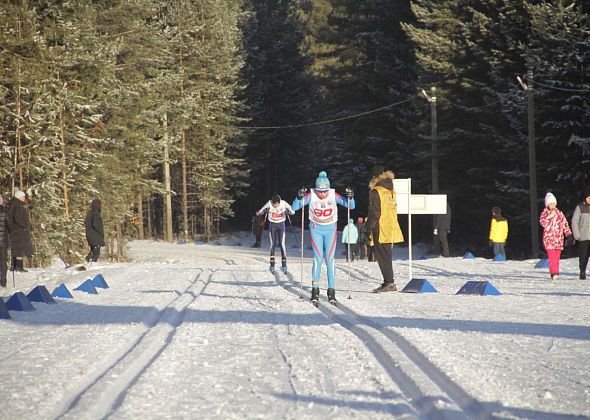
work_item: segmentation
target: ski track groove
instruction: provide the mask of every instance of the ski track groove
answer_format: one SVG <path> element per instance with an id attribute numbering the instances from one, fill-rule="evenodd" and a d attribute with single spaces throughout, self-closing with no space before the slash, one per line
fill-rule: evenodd
<path id="1" fill-rule="evenodd" d="M 337 313 L 338 309 L 345 315 L 354 320 L 358 324 L 368 327 L 383 336 L 404 354 L 415 367 L 420 371 L 457 405 L 468 418 L 485 419 L 493 418 L 492 414 L 484 408 L 482 404 L 471 396 L 424 356 L 417 348 L 399 334 L 375 323 L 365 317 L 358 314 L 339 301 L 337 307 L 320 303 L 318 309 L 326 316 L 344 327 L 361 340 L 385 370 L 392 380 L 397 384 L 408 399 L 408 401 L 419 413 L 423 413 L 426 417 L 435 419 L 448 418 L 444 411 L 436 407 L 433 402 L 419 388 L 413 379 L 401 369 L 378 341 L 374 335 L 357 326 L 341 315 Z M 299 283 L 294 278 L 290 271 L 287 275 L 290 284 L 280 278 L 280 274 L 274 273 L 275 281 L 282 287 L 293 294 L 300 295 L 299 288 L 293 287 Z M 364 281 L 351 270 L 347 272 L 358 281 Z"/>
<path id="2" fill-rule="evenodd" d="M 170 344 L 178 326 L 182 323 L 185 309 L 199 297 L 209 284 L 213 276 L 219 270 L 213 270 L 206 281 L 200 280 L 205 270 L 197 268 L 199 272 L 182 293 L 179 294 L 158 312 L 158 316 L 150 318 L 147 329 L 133 341 L 127 350 L 108 367 L 92 379 L 84 386 L 76 387 L 82 390 L 66 402 L 58 414 L 50 416 L 54 418 L 107 418 L 116 412 L 123 402 L 129 390 Z M 83 407 L 79 404 L 90 397 L 93 401 L 87 407 Z M 113 384 L 108 381 L 117 369 L 122 369 L 115 377 Z M 203 283 L 197 294 L 190 289 L 197 286 L 199 282 Z M 188 302 L 181 302 L 185 296 L 189 298 Z M 165 333 L 165 339 L 161 341 L 161 333 Z M 178 309 L 174 306 L 178 303 L 182 304 Z M 94 397 L 93 391 L 98 392 L 98 396 Z M 115 389 L 115 395 L 108 391 Z M 165 331 L 165 326 L 169 326 L 169 331 Z"/>
<path id="3" fill-rule="evenodd" d="M 491 418 L 492 414 L 478 401 L 464 390 L 434 364 L 412 344 L 401 335 L 390 329 L 379 325 L 363 316 L 358 314 L 346 306 L 339 303 L 339 308 L 346 314 L 354 318 L 384 335 L 391 341 L 434 383 L 446 394 L 466 413 L 473 418 Z M 361 280 L 358 276 L 353 275 L 357 280 Z"/>

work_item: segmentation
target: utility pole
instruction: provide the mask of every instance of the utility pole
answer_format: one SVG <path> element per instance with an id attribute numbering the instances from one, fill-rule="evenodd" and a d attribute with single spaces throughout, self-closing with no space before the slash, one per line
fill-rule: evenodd
<path id="1" fill-rule="evenodd" d="M 432 193 L 437 194 L 439 190 L 438 163 L 437 127 L 437 108 L 436 87 L 431 87 L 431 95 L 429 96 L 426 91 L 422 90 L 423 95 L 430 104 L 431 112 L 431 150 L 432 154 L 431 159 L 431 175 L 432 179 L 431 183 L 432 187 Z"/>
<path id="2" fill-rule="evenodd" d="M 534 106 L 533 83 L 533 72 L 530 68 L 527 73 L 526 84 L 518 76 L 517 79 L 523 89 L 527 92 L 528 102 L 528 152 L 529 158 L 529 188 L 530 210 L 531 248 L 532 258 L 537 258 L 539 255 L 539 236 L 538 219 L 537 196 L 536 163 L 535 138 L 534 125 Z"/>

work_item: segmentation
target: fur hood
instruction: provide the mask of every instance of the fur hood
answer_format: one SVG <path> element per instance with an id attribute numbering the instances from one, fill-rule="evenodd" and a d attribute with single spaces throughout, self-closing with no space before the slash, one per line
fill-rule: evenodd
<path id="1" fill-rule="evenodd" d="M 375 186 L 384 181 L 388 184 L 390 183 L 393 190 L 393 186 L 394 174 L 392 171 L 386 171 L 381 174 L 374 177 L 373 177 L 369 183 L 369 189 L 373 189 Z"/>

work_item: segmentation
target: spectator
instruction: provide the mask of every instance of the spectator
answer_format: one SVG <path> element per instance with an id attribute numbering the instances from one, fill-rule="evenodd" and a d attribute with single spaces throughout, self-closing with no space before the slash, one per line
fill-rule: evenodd
<path id="1" fill-rule="evenodd" d="M 393 185 L 394 175 L 392 171 L 387 171 L 381 166 L 375 166 L 371 171 L 372 178 L 369 184 L 369 211 L 365 227 L 365 231 L 368 236 L 368 242 L 373 244 L 373 251 L 383 277 L 383 282 L 381 286 L 373 290 L 374 294 L 398 290 L 394 282 L 392 259 L 393 244 L 403 242 L 404 238 L 397 219 L 397 203 Z"/>
<path id="2" fill-rule="evenodd" d="M 353 219 L 349 219 L 349 223 L 344 227 L 342 234 L 342 243 L 345 244 L 346 250 L 346 261 L 349 262 L 349 256 L 351 261 L 354 261 L 355 255 L 357 251 L 358 233 L 357 227 L 354 224 Z"/>
<path id="3" fill-rule="evenodd" d="M 105 245 L 104 238 L 104 233 L 103 220 L 101 214 L 101 201 L 98 199 L 93 199 L 92 201 L 85 220 L 85 229 L 86 237 L 90 250 L 85 258 L 86 262 L 97 262 L 100 255 L 100 247 Z"/>
<path id="4" fill-rule="evenodd" d="M 251 247 L 257 248 L 261 248 L 261 239 L 262 233 L 264 229 L 265 223 L 265 214 L 256 214 L 252 220 L 252 226 L 253 232 L 255 236 L 255 244 Z"/>
<path id="5" fill-rule="evenodd" d="M 363 217 L 358 217 L 357 220 L 356 227 L 358 232 L 357 253 L 357 257 L 360 259 L 366 259 L 366 244 L 365 225 Z"/>
<path id="6" fill-rule="evenodd" d="M 4 206 L 4 199 L 0 194 L 0 287 L 6 287 L 7 283 L 7 261 L 9 238 L 8 231 L 8 227 L 6 215 L 6 210 Z"/>
<path id="7" fill-rule="evenodd" d="M 450 257 L 449 248 L 447 236 L 450 232 L 451 220 L 451 210 L 450 206 L 447 201 L 447 207 L 446 214 L 436 214 L 434 217 L 434 229 L 433 233 L 436 237 L 440 246 L 440 250 L 443 257 Z"/>
<path id="8" fill-rule="evenodd" d="M 579 277 L 580 279 L 585 280 L 587 266 L 590 255 L 590 188 L 586 188 L 583 193 L 583 200 L 575 209 L 572 219 L 572 225 L 573 237 L 577 242 L 579 265 L 580 272 Z"/>
<path id="9" fill-rule="evenodd" d="M 557 201 L 555 196 L 550 192 L 545 195 L 545 207 L 540 216 L 540 223 L 543 228 L 543 243 L 547 252 L 549 263 L 549 267 L 550 275 L 552 280 L 557 280 L 559 275 L 559 264 L 562 251 L 564 247 L 564 235 L 569 238 L 572 234 L 565 216 L 557 207 Z"/>
<path id="10" fill-rule="evenodd" d="M 492 207 L 492 217 L 489 236 L 489 244 L 493 247 L 494 257 L 495 258 L 501 255 L 506 259 L 505 246 L 508 234 L 508 223 L 506 218 L 502 215 L 502 211 L 500 207 Z"/>
<path id="11" fill-rule="evenodd" d="M 11 268 L 12 271 L 27 272 L 24 268 L 24 256 L 29 257 L 33 255 L 34 251 L 32 243 L 30 218 L 27 208 L 25 207 L 26 197 L 24 192 L 17 190 L 8 205 L 8 209 L 6 214 L 10 237 L 10 245 L 12 257 Z"/>

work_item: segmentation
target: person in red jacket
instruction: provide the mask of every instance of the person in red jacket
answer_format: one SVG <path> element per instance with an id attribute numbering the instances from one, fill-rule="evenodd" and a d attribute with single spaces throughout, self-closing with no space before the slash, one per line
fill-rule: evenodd
<path id="1" fill-rule="evenodd" d="M 549 263 L 549 269 L 552 280 L 557 280 L 559 273 L 559 265 L 561 253 L 564 248 L 564 236 L 569 238 L 572 234 L 569 225 L 565 216 L 557 207 L 557 198 L 550 192 L 545 195 L 545 207 L 540 216 L 540 223 L 543 228 L 543 243 L 548 255 Z"/>

